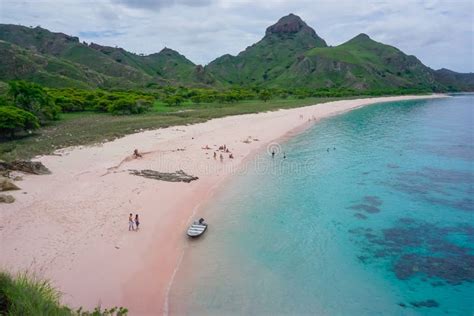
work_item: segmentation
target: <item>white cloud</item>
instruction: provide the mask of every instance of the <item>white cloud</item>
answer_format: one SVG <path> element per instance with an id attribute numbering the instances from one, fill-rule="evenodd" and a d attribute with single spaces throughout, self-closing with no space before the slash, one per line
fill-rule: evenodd
<path id="1" fill-rule="evenodd" d="M 443 67 L 465 72 L 474 72 L 473 54 L 474 30 L 474 2 L 470 0 L 436 0 L 426 1 L 416 0 L 394 1 L 375 0 L 371 1 L 347 0 L 336 2 L 328 0 L 273 0 L 64 0 L 60 2 L 55 0 L 0 0 L 0 23 L 10 23 L 28 25 L 40 25 L 50 30 L 78 36 L 82 33 L 81 40 L 90 41 L 105 45 L 118 46 L 137 53 L 151 53 L 159 51 L 165 46 L 175 49 L 197 63 L 205 64 L 217 57 L 227 53 L 236 54 L 263 37 L 266 27 L 274 23 L 282 16 L 291 12 L 301 16 L 330 45 L 337 45 L 363 32 L 378 41 L 395 46 L 407 53 L 415 55 L 428 66 L 437 69 Z"/>

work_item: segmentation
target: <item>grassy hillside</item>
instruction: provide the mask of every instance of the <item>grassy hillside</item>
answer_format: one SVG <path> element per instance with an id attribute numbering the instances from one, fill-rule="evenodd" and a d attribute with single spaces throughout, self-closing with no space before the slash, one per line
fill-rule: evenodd
<path id="1" fill-rule="evenodd" d="M 363 33 L 345 43 L 335 47 L 313 48 L 298 58 L 287 71 L 275 80 L 275 85 L 288 84 L 293 87 L 302 86 L 316 88 L 344 87 L 362 90 L 375 89 L 397 88 L 442 89 L 441 85 L 436 82 L 432 70 L 422 64 L 416 57 L 407 55 L 394 47 L 376 42 Z"/>
<path id="2" fill-rule="evenodd" d="M 0 80 L 5 81 L 22 79 L 32 81 L 50 87 L 65 87 L 88 88 L 104 85 L 108 83 L 112 84 L 113 79 L 109 77 L 96 72 L 84 66 L 59 58 L 53 56 L 40 54 L 30 50 L 22 48 L 14 44 L 0 40 L 0 55 L 2 56 L 0 64 Z"/>
<path id="3" fill-rule="evenodd" d="M 451 91 L 474 91 L 474 73 L 458 73 L 444 68 L 434 72 L 435 77 L 437 81 L 447 87 Z"/>
<path id="4" fill-rule="evenodd" d="M 123 65 L 91 48 L 86 44 L 80 43 L 78 38 L 66 35 L 62 33 L 54 33 L 40 27 L 31 28 L 17 25 L 0 25 L 0 40 L 11 43 L 28 50 L 33 53 L 44 56 L 45 58 L 54 57 L 64 62 L 70 62 L 87 67 L 89 72 L 95 72 L 108 77 L 116 78 L 116 80 L 111 80 L 114 85 L 124 80 L 123 86 L 127 86 L 130 81 L 137 85 L 144 84 L 152 80 L 152 77 L 127 65 Z M 54 80 L 54 76 L 43 75 L 50 78 L 48 80 L 54 85 L 62 84 L 58 80 Z M 85 77 L 85 85 L 94 86 L 98 83 Z M 49 72 L 48 68 L 42 72 Z M 106 85 L 109 81 L 103 81 Z"/>

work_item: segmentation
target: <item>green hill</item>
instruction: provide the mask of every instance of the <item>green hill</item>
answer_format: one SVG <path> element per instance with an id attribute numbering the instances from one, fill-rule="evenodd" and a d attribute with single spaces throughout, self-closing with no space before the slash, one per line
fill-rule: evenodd
<path id="1" fill-rule="evenodd" d="M 208 73 L 202 74 L 202 67 L 197 66 L 185 57 L 176 51 L 169 48 L 165 48 L 158 53 L 147 55 L 139 55 L 128 52 L 121 48 L 116 48 L 104 46 L 92 43 L 89 47 L 98 51 L 111 58 L 116 62 L 136 69 L 143 72 L 152 77 L 159 83 L 177 85 L 181 84 L 188 85 L 206 85 L 215 83 L 215 79 Z"/>
<path id="2" fill-rule="evenodd" d="M 30 28 L 22 26 L 12 25 L 0 25 L 0 40 L 9 42 L 36 53 L 46 56 L 52 56 L 87 67 L 91 70 L 106 76 L 125 79 L 127 81 L 143 84 L 152 80 L 152 77 L 134 68 L 119 63 L 105 55 L 91 48 L 86 43 L 80 43 L 78 38 L 66 35 L 62 33 L 54 33 L 40 27 Z"/>
<path id="3" fill-rule="evenodd" d="M 435 81 L 434 73 L 431 69 L 425 66 L 414 56 L 409 56 L 394 47 L 373 41 L 367 34 L 361 34 L 347 42 L 335 47 L 327 47 L 311 49 L 297 59 L 286 72 L 276 79 L 273 84 L 277 85 L 288 84 L 294 87 L 326 88 L 337 87 L 343 87 L 361 90 L 374 89 L 413 88 L 442 90 L 441 85 Z"/>
<path id="4" fill-rule="evenodd" d="M 247 85 L 262 84 L 264 85 L 269 83 L 286 71 L 293 63 L 297 57 L 310 49 L 317 47 L 327 47 L 325 41 L 318 36 L 314 30 L 310 27 L 296 15 L 291 14 L 283 17 L 275 24 L 267 28 L 265 35 L 262 40 L 244 50 L 236 56 L 226 55 L 218 58 L 205 67 L 218 79 L 227 84 L 240 84 Z"/>
<path id="5" fill-rule="evenodd" d="M 442 69 L 436 70 L 434 74 L 437 81 L 441 84 L 445 86 L 450 90 L 455 91 L 474 91 L 474 73 L 458 73 L 444 68 Z"/>
<path id="6" fill-rule="evenodd" d="M 22 48 L 14 44 L 0 40 L 0 54 L 2 57 L 0 61 L 0 80 L 6 81 L 11 80 L 27 80 L 35 82 L 45 86 L 58 88 L 65 87 L 87 88 L 102 87 L 126 86 L 133 87 L 134 83 L 125 78 L 112 77 L 97 72 L 85 66 L 60 58 L 49 55 L 38 53 L 32 50 Z"/>
<path id="7" fill-rule="evenodd" d="M 78 38 L 59 33 L 54 33 L 39 27 L 32 28 L 15 25 L 0 25 L 0 39 L 4 44 L 2 48 L 8 57 L 0 59 L 0 69 L 5 69 L 0 74 L 0 80 L 26 79 L 49 86 L 110 87 L 122 87 L 143 86 L 150 83 L 165 84 L 206 85 L 215 83 L 214 78 L 200 67 L 195 65 L 177 52 L 167 48 L 158 53 L 145 56 L 133 54 L 121 48 L 116 48 L 92 44 L 81 43 Z M 20 66 L 14 60 L 21 60 L 21 76 L 16 68 Z M 5 43 L 9 43 L 9 48 L 5 47 Z M 84 72 L 92 76 L 83 75 Z"/>

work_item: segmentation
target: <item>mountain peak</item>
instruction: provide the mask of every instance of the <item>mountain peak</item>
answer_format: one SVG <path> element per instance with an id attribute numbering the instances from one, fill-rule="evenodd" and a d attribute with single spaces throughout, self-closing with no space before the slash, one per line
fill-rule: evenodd
<path id="1" fill-rule="evenodd" d="M 170 48 L 166 47 L 164 47 L 159 53 L 159 54 L 174 55 L 181 55 L 178 52 Z"/>
<path id="2" fill-rule="evenodd" d="M 293 35 L 298 35 L 300 39 L 304 38 L 312 44 L 309 46 L 322 47 L 326 47 L 327 45 L 325 41 L 317 35 L 315 31 L 310 27 L 298 16 L 294 14 L 290 13 L 290 14 L 279 19 L 278 22 L 271 26 L 266 29 L 265 38 L 273 37 L 271 35 L 275 35 L 281 38 L 293 38 Z"/>
<path id="3" fill-rule="evenodd" d="M 358 34 L 355 38 L 354 36 L 354 39 L 363 40 L 371 40 L 371 39 L 368 35 L 364 33 L 362 33 Z"/>
<path id="4" fill-rule="evenodd" d="M 303 31 L 316 35 L 316 32 L 311 28 L 298 16 L 292 13 L 279 19 L 277 23 L 267 28 L 265 35 L 274 34 L 297 33 Z"/>
<path id="5" fill-rule="evenodd" d="M 350 44 L 367 45 L 371 45 L 375 43 L 377 43 L 366 34 L 364 33 L 360 33 L 360 34 L 351 39 L 345 43 L 343 44 Z"/>

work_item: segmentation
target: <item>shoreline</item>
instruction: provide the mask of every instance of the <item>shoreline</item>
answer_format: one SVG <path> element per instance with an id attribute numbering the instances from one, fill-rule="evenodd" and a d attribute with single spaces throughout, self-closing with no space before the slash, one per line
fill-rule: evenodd
<path id="1" fill-rule="evenodd" d="M 75 307 L 93 308 L 100 302 L 104 307 L 117 306 L 127 307 L 131 315 L 168 314 L 167 298 L 188 243 L 185 234 L 186 227 L 203 205 L 210 201 L 218 188 L 259 151 L 273 142 L 282 141 L 300 133 L 321 119 L 340 114 L 368 105 L 385 102 L 446 97 L 446 95 L 425 95 L 370 98 L 337 101 L 278 111 L 225 117 L 189 126 L 177 126 L 134 134 L 96 146 L 81 146 L 59 150 L 60 156 L 52 155 L 38 157 L 54 174 L 39 176 L 26 175 L 18 184 L 23 190 L 13 192 L 17 202 L 2 208 L 0 234 L 0 267 L 12 272 L 28 270 L 50 279 L 64 293 L 63 302 Z M 128 169 L 152 169 L 165 172 L 173 172 L 181 169 L 190 174 L 198 176 L 199 180 L 189 183 L 170 183 L 129 175 Z M 213 150 L 202 150 L 207 145 L 213 148 L 226 143 L 236 159 L 219 162 L 212 158 Z M 142 223 L 140 232 L 127 232 L 127 217 L 130 212 L 140 214 Z M 142 159 L 126 160 L 135 147 L 146 153 Z M 249 135 L 252 140 L 248 143 L 244 142 Z"/>

